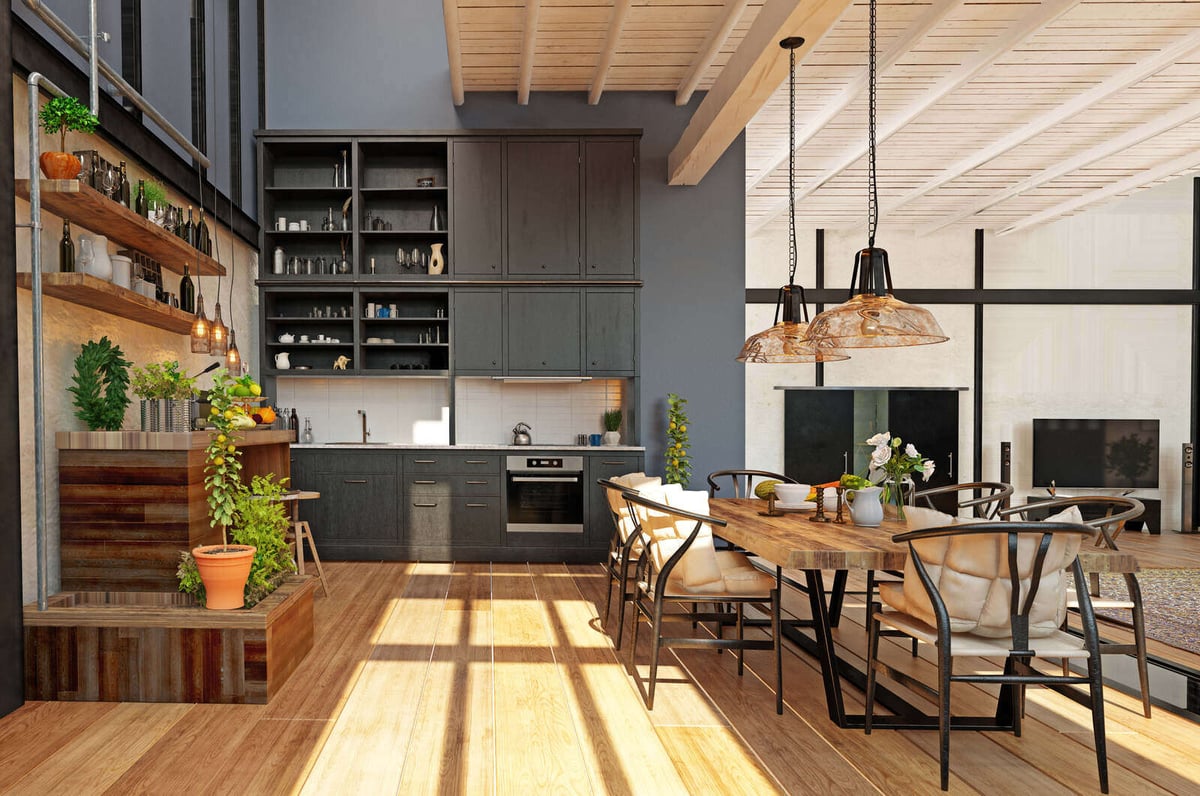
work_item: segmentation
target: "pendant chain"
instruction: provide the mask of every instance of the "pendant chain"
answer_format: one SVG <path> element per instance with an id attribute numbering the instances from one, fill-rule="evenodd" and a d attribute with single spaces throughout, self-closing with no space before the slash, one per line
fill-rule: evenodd
<path id="1" fill-rule="evenodd" d="M 876 0 L 869 0 L 869 58 L 868 107 L 868 233 L 869 247 L 874 247 L 878 216 L 878 199 L 876 165 Z"/>

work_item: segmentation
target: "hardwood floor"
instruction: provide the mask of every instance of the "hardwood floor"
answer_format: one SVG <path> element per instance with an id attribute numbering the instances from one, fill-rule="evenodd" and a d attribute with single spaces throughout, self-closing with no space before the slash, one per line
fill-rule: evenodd
<path id="1" fill-rule="evenodd" d="M 628 670 L 628 646 L 617 657 L 600 625 L 606 580 L 599 566 L 403 563 L 328 563 L 335 597 L 316 599 L 316 648 L 269 706 L 82 703 L 31 703 L 0 721 L 0 793 L 235 793 L 239 794 L 508 793 L 937 793 L 936 734 L 884 731 L 871 734 L 838 729 L 827 719 L 816 662 L 790 649 L 784 654 L 785 715 L 775 716 L 770 688 L 770 652 L 751 652 L 745 677 L 738 679 L 733 655 L 688 649 L 664 658 L 654 712 L 645 711 L 642 698 L 649 654 L 643 633 L 635 680 Z M 1023 735 L 957 732 L 952 736 L 951 793 L 1096 793 L 1089 715 L 1059 695 L 1031 688 Z M 1136 699 L 1111 689 L 1105 692 L 1112 793 L 1195 793 L 1200 791 L 1200 726 L 1162 709 L 1146 721 Z M 865 645 L 860 609 L 852 604 L 838 634 L 847 655 L 862 655 Z M 965 685 L 953 694 L 957 711 L 989 713 L 992 696 L 984 689 Z M 932 666 L 892 643 L 886 653 L 896 665 L 927 676 Z M 848 708 L 861 709 L 861 695 L 847 688 Z M 791 594 L 786 606 L 800 614 L 805 600 Z"/>

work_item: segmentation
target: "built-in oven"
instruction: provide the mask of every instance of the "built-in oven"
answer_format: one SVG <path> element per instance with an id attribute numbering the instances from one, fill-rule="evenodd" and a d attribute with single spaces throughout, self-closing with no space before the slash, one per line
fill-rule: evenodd
<path id="1" fill-rule="evenodd" d="M 507 532 L 540 533 L 583 533 L 584 499 L 583 456 L 508 456 L 506 461 L 507 521 Z"/>

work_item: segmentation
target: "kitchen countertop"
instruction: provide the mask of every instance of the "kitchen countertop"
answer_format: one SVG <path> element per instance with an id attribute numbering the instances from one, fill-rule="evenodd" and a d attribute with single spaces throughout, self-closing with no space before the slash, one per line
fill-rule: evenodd
<path id="1" fill-rule="evenodd" d="M 601 454 L 608 452 L 645 452 L 645 447 L 624 445 L 610 446 L 582 446 L 569 444 L 557 445 L 536 445 L 522 446 L 498 444 L 467 444 L 445 445 L 384 443 L 349 443 L 307 444 L 292 443 L 292 449 L 350 449 L 359 450 L 363 449 L 398 450 L 460 450 L 464 451 L 477 450 L 491 450 L 518 453 L 528 451 L 567 451 L 590 452 Z"/>

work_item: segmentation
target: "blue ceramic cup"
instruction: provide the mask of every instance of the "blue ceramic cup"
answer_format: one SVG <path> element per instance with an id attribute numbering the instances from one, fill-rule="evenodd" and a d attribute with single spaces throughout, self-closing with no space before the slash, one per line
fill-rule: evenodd
<path id="1" fill-rule="evenodd" d="M 591 446 L 600 446 L 602 441 L 602 435 L 598 433 L 594 433 L 589 436 L 589 442 Z"/>

